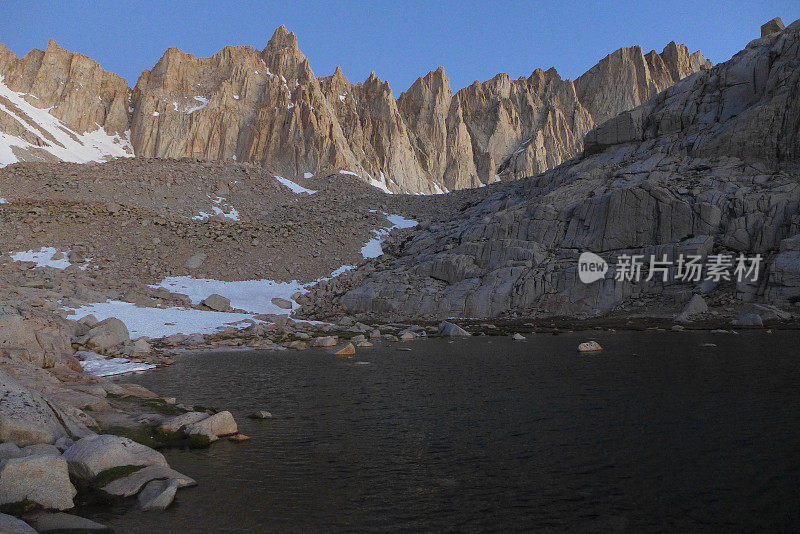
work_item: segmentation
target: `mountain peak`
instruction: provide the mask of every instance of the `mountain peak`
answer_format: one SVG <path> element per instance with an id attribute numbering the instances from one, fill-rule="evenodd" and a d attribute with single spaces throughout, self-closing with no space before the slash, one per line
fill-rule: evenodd
<path id="1" fill-rule="evenodd" d="M 274 32 L 267 45 L 267 49 L 279 50 L 284 48 L 299 49 L 296 35 L 288 30 L 285 25 L 280 25 Z"/>

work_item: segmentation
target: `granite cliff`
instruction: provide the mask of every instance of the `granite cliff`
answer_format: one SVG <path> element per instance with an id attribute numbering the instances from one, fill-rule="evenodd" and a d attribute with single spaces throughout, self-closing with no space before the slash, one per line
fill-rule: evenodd
<path id="1" fill-rule="evenodd" d="M 151 70 L 145 70 L 132 90 L 121 77 L 106 71 L 91 58 L 66 51 L 52 40 L 45 51 L 34 50 L 20 59 L 0 44 L 0 163 L 57 159 L 81 163 L 128 155 L 244 162 L 266 165 L 291 178 L 344 171 L 391 192 L 436 193 L 516 179 L 548 170 L 581 152 L 585 134 L 599 123 L 640 104 L 687 76 L 711 66 L 700 52 L 690 53 L 685 46 L 671 43 L 659 54 L 636 46 L 615 51 L 575 81 L 562 79 L 555 69 L 536 69 L 530 77 L 513 80 L 505 73 L 453 93 L 443 67 L 420 78 L 399 97 L 373 73 L 366 81 L 352 84 L 338 67 L 332 76 L 317 78 L 299 47 L 296 36 L 281 25 L 262 51 L 249 46 L 227 47 L 210 58 L 198 58 L 171 47 Z"/>

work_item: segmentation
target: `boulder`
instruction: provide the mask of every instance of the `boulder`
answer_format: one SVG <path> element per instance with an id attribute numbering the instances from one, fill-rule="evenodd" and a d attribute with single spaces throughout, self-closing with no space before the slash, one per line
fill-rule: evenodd
<path id="1" fill-rule="evenodd" d="M 138 498 L 140 509 L 145 511 L 158 510 L 163 510 L 170 506 L 174 500 L 179 484 L 177 480 L 154 480 L 147 483 L 139 495 Z"/>
<path id="2" fill-rule="evenodd" d="M 457 325 L 453 323 L 447 321 L 443 321 L 439 326 L 439 335 L 446 337 L 464 337 L 471 336 L 471 334 Z"/>
<path id="3" fill-rule="evenodd" d="M 225 297 L 218 294 L 212 294 L 202 301 L 202 304 L 211 309 L 215 311 L 225 312 L 231 310 L 231 303 L 229 299 Z"/>
<path id="4" fill-rule="evenodd" d="M 249 441 L 253 438 L 244 434 L 239 433 L 228 437 L 228 440 L 235 443 L 241 443 Z"/>
<path id="5" fill-rule="evenodd" d="M 335 356 L 344 357 L 351 357 L 355 356 L 356 352 L 355 348 L 352 343 L 349 343 L 334 353 Z"/>
<path id="6" fill-rule="evenodd" d="M 112 317 L 102 321 L 83 336 L 77 341 L 93 350 L 105 350 L 119 345 L 130 340 L 129 332 L 125 324 L 117 318 Z"/>
<path id="7" fill-rule="evenodd" d="M 0 533 L 7 534 L 37 534 L 37 531 L 21 520 L 13 516 L 0 513 Z"/>
<path id="8" fill-rule="evenodd" d="M 367 341 L 362 341 L 357 344 L 358 349 L 359 348 L 370 348 L 374 346 L 371 342 Z"/>
<path id="9" fill-rule="evenodd" d="M 593 340 L 581 343 L 580 343 L 578 347 L 578 352 L 592 352 L 601 351 L 602 349 L 601 345 L 597 342 Z"/>
<path id="10" fill-rule="evenodd" d="M 703 297 L 699 294 L 694 294 L 681 312 L 676 318 L 676 321 L 683 323 L 691 322 L 695 317 L 708 311 L 708 307 Z"/>
<path id="11" fill-rule="evenodd" d="M 271 299 L 271 303 L 280 308 L 287 310 L 291 310 L 293 306 L 293 302 L 282 298 L 276 297 Z"/>
<path id="12" fill-rule="evenodd" d="M 63 513 L 42 512 L 26 517 L 29 523 L 40 533 L 66 533 L 79 532 L 84 534 L 91 533 L 109 533 L 114 531 L 109 527 L 79 516 Z"/>
<path id="13" fill-rule="evenodd" d="M 271 413 L 268 411 L 259 411 L 253 413 L 248 416 L 248 418 L 252 419 L 261 420 L 268 419 L 273 417 Z"/>
<path id="14" fill-rule="evenodd" d="M 189 412 L 170 418 L 160 425 L 159 431 L 167 433 L 177 433 L 185 426 L 200 422 L 205 419 L 209 418 L 209 414 L 202 412 Z"/>
<path id="15" fill-rule="evenodd" d="M 25 446 L 40 443 L 52 443 L 63 437 L 70 437 L 72 432 L 81 434 L 88 433 L 86 427 L 76 420 L 60 411 L 55 411 L 55 404 L 44 399 L 41 394 L 22 385 L 4 371 L 0 369 L 0 399 L 2 399 L 2 409 L 0 409 L 0 442 L 11 442 L 21 446 Z"/>
<path id="16" fill-rule="evenodd" d="M 526 338 L 526 337 L 519 333 L 516 333 L 511 336 L 513 340 L 525 340 Z"/>
<path id="17" fill-rule="evenodd" d="M 196 481 L 168 467 L 157 465 L 146 467 L 128 476 L 115 480 L 101 488 L 105 493 L 116 496 L 127 497 L 135 495 L 149 482 L 155 480 L 174 480 L 178 483 L 178 487 L 186 487 L 196 485 Z"/>
<path id="18" fill-rule="evenodd" d="M 141 337 L 136 340 L 133 344 L 133 352 L 137 354 L 149 354 L 152 349 L 149 343 L 146 338 Z"/>
<path id="19" fill-rule="evenodd" d="M 70 474 L 83 481 L 91 481 L 101 473 L 112 468 L 124 466 L 142 466 L 159 465 L 168 467 L 167 461 L 162 454 L 150 448 L 135 442 L 127 438 L 111 435 L 98 435 L 80 439 L 63 453 L 63 458 L 68 462 Z"/>
<path id="20" fill-rule="evenodd" d="M 401 334 L 400 333 L 399 340 L 404 342 L 408 341 L 412 341 L 416 339 L 417 338 L 416 334 L 415 334 L 411 332 L 405 332 Z"/>
<path id="21" fill-rule="evenodd" d="M 232 435 L 238 433 L 238 426 L 230 411 L 222 411 L 192 424 L 187 425 L 183 430 L 187 435 L 213 435 L 217 437 L 222 437 Z"/>
<path id="22" fill-rule="evenodd" d="M 67 463 L 63 458 L 43 455 L 6 459 L 0 466 L 0 507 L 6 508 L 15 505 L 23 505 L 30 503 L 45 509 L 65 510 L 74 507 L 73 500 L 77 492 L 70 481 Z"/>
<path id="23" fill-rule="evenodd" d="M 53 316 L 33 313 L 20 315 L 14 308 L 0 310 L 0 349 L 16 355 L 35 364 L 40 367 L 49 368 L 68 361 L 74 351 L 71 346 L 71 339 L 73 328 L 65 321 Z"/>

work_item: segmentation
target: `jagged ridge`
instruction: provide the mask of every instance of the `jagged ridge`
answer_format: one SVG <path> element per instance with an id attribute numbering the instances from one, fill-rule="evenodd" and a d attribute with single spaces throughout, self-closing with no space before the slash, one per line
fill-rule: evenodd
<path id="1" fill-rule="evenodd" d="M 130 141 L 137 156 L 239 161 L 269 165 L 291 177 L 347 170 L 394 192 L 432 193 L 478 186 L 506 179 L 514 179 L 542 172 L 581 152 L 583 136 L 596 124 L 641 103 L 687 75 L 711 66 L 699 51 L 691 55 L 685 46 L 671 43 L 661 52 L 644 54 L 639 46 L 616 51 L 575 81 L 563 80 L 554 69 L 534 71 L 530 77 L 513 80 L 504 74 L 454 93 L 442 67 L 417 80 L 408 91 L 395 98 L 391 88 L 373 73 L 364 83 L 351 84 L 339 68 L 332 76 L 317 79 L 299 48 L 296 36 L 281 25 L 261 52 L 249 46 L 228 47 L 209 58 L 198 58 L 171 47 L 151 70 L 144 71 L 133 90 L 120 78 L 83 55 L 70 53 L 51 41 L 45 51 L 34 50 L 20 60 L 0 44 L 0 73 L 9 89 L 25 94 L 31 105 L 42 106 L 78 134 L 100 129 Z M 5 134 L 25 134 L 30 144 L 47 147 L 47 141 L 20 129 L 17 120 L 0 111 L 0 127 Z M 34 159 L 18 150 L 15 159 Z"/>

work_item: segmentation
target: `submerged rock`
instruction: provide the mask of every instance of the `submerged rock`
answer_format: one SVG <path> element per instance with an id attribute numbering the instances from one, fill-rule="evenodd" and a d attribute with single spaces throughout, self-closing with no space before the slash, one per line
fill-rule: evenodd
<path id="1" fill-rule="evenodd" d="M 253 419 L 261 420 L 268 419 L 273 417 L 270 411 L 259 411 L 253 413 L 248 416 L 248 418 Z"/>
<path id="2" fill-rule="evenodd" d="M 170 506 L 174 500 L 179 484 L 177 480 L 154 480 L 147 483 L 139 495 L 138 500 L 140 508 L 145 511 L 158 510 L 163 510 Z"/>
<path id="3" fill-rule="evenodd" d="M 113 532 L 113 530 L 109 527 L 82 517 L 70 514 L 60 513 L 44 512 L 25 517 L 30 523 L 39 533 L 46 533 L 50 532 L 59 533 L 71 532 L 92 533 Z"/>
<path id="4" fill-rule="evenodd" d="M 355 356 L 356 352 L 355 348 L 352 343 L 349 343 L 334 353 L 335 356 L 344 357 L 351 357 Z"/>

